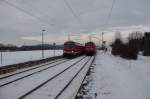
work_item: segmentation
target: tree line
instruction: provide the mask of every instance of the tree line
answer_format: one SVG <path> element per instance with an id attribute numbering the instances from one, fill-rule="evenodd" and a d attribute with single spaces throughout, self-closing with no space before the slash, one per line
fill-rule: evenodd
<path id="1" fill-rule="evenodd" d="M 42 44 L 36 45 L 24 45 L 19 47 L 19 46 L 9 44 L 5 45 L 4 44 L 0 44 L 0 51 L 25 51 L 36 50 L 40 50 L 44 49 L 42 50 L 56 49 L 62 49 L 63 47 L 63 45 L 58 45 L 48 44 L 40 45 Z"/>
<path id="2" fill-rule="evenodd" d="M 145 56 L 150 56 L 150 32 L 145 32 L 143 36 L 143 33 L 139 32 L 132 32 L 134 33 L 130 33 L 129 35 L 126 43 L 124 43 L 121 37 L 121 34 L 120 33 L 116 33 L 116 38 L 112 44 L 112 49 L 111 53 L 114 55 L 119 55 L 121 57 L 128 59 L 137 59 L 138 57 L 138 53 L 140 52 Z"/>

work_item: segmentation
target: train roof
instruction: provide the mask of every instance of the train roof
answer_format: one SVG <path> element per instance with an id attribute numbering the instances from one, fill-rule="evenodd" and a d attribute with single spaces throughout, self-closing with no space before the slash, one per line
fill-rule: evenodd
<path id="1" fill-rule="evenodd" d="M 85 46 L 87 44 L 96 44 L 94 42 L 90 41 L 86 43 L 85 42 Z"/>
<path id="2" fill-rule="evenodd" d="M 83 45 L 77 42 L 71 41 L 67 41 L 63 44 L 69 44 L 70 43 L 78 45 L 83 46 Z"/>
<path id="3" fill-rule="evenodd" d="M 76 43 L 73 41 L 67 41 L 64 43 Z"/>

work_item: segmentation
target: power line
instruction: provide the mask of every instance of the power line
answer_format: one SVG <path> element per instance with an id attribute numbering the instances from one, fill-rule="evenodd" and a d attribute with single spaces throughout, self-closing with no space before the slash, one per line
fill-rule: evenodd
<path id="1" fill-rule="evenodd" d="M 107 27 L 109 23 L 112 15 L 113 10 L 116 0 L 113 0 L 110 10 L 109 14 L 108 12 L 108 18 L 107 16 L 106 23 L 104 25 L 104 30 L 106 27 L 106 25 Z M 103 45 L 103 38 L 104 32 L 102 32 L 102 47 Z"/>
<path id="2" fill-rule="evenodd" d="M 34 9 L 37 9 L 37 7 L 36 7 L 32 4 L 28 2 L 25 2 L 23 3 L 28 5 L 26 6 Z M 43 13 L 43 10 L 42 13 L 39 9 L 38 11 L 36 10 L 38 12 L 43 14 L 41 15 L 45 15 L 49 18 L 50 17 L 47 13 Z M 51 25 L 53 25 L 52 23 Z"/>
<path id="3" fill-rule="evenodd" d="M 4 2 L 8 5 L 11 6 L 24 13 L 35 18 L 43 23 L 45 23 L 51 26 L 53 26 L 53 24 L 48 23 L 50 22 L 45 21 L 39 17 L 38 17 L 31 13 L 17 6 L 12 3 L 9 2 L 5 0 L 2 1 Z"/>
<path id="4" fill-rule="evenodd" d="M 110 21 L 110 20 L 113 10 L 116 0 L 113 0 L 110 11 L 106 20 L 106 23 L 104 25 L 105 27 L 108 26 L 108 25 Z"/>
<path id="5" fill-rule="evenodd" d="M 79 18 L 76 13 L 75 13 L 73 9 L 67 1 L 68 0 L 64 0 L 65 3 L 70 10 L 73 15 L 79 23 L 81 26 Z"/>

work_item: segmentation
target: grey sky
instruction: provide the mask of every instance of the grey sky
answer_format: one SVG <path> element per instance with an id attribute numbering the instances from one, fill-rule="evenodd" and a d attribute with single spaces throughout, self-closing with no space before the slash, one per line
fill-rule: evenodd
<path id="1" fill-rule="evenodd" d="M 68 6 L 64 1 L 64 0 L 0 0 L 0 23 L 1 21 L 0 28 L 0 42 L 5 43 L 9 43 L 22 45 L 24 42 L 28 44 L 32 44 L 39 43 L 40 39 L 41 30 L 44 28 L 46 29 L 46 41 L 50 43 L 54 42 L 58 42 L 58 43 L 62 42 L 68 38 L 66 37 L 68 33 L 82 33 L 84 37 L 82 38 L 87 39 L 89 39 L 84 36 L 93 32 L 97 32 L 108 31 L 112 29 L 115 30 L 116 28 L 119 30 L 125 29 L 124 35 L 128 30 L 128 27 L 132 32 L 132 27 L 135 28 L 140 27 L 141 30 L 144 31 L 150 30 L 149 28 L 150 20 L 150 15 L 149 11 L 150 7 L 150 0 L 116 0 L 115 6 L 114 6 L 112 15 L 110 20 L 109 25 L 106 26 L 104 25 L 106 21 L 108 14 L 110 10 L 111 6 L 113 0 L 65 0 L 70 5 Z M 105 35 L 109 37 L 109 39 L 112 35 L 111 32 Z M 71 9 L 69 8 L 71 5 Z M 8 2 L 9 4 L 6 3 Z M 19 8 L 20 10 L 17 9 Z M 72 11 L 73 8 L 73 13 Z"/>

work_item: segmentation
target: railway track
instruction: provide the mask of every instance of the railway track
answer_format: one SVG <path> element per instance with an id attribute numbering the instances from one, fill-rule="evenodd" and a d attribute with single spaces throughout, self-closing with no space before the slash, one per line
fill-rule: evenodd
<path id="1" fill-rule="evenodd" d="M 83 82 L 90 67 L 94 61 L 95 57 L 91 57 L 88 61 L 86 61 L 83 65 L 78 71 L 75 75 L 74 73 L 74 75 L 71 79 L 63 88 L 64 89 L 60 89 L 62 90 L 52 99 L 76 99 L 77 93 L 78 95 L 79 89 L 80 89 Z M 74 89 L 74 91 L 72 90 L 72 93 L 70 93 L 70 90 L 73 89 Z M 71 94 L 69 96 L 68 92 L 69 93 Z"/>
<path id="2" fill-rule="evenodd" d="M 59 59 L 43 64 L 32 67 L 28 67 L 30 68 L 23 69 L 13 72 L 12 72 L 8 74 L 0 75 L 0 80 L 3 79 L 16 75 L 21 73 L 29 71 L 35 69 L 45 66 L 50 64 L 55 63 L 59 61 L 64 60 L 63 58 Z"/>
<path id="3" fill-rule="evenodd" d="M 54 98 L 54 99 L 58 99 L 61 95 L 69 86 L 75 78 L 76 77 L 77 77 L 79 73 L 83 70 L 86 65 L 90 60 L 92 58 L 89 58 L 83 65 L 77 72 L 73 77 L 62 89 Z"/>
<path id="4" fill-rule="evenodd" d="M 2 87 L 17 81 L 25 78 L 33 75 L 41 72 L 53 67 L 66 62 L 70 60 L 62 59 L 64 60 L 59 60 L 52 62 L 42 65 L 29 69 L 16 73 L 6 76 L 0 78 L 1 83 L 0 81 L 0 87 Z M 31 72 L 32 73 L 27 73 L 27 74 L 20 77 L 15 77 L 15 79 L 11 80 L 10 76 L 11 77 L 17 75 L 21 76 L 18 74 L 25 73 L 27 72 Z M 4 83 L 2 80 L 2 79 L 5 79 Z M 6 81 L 6 79 L 7 77 L 8 81 Z M 33 72 L 30 71 L 33 70 Z M 46 66 L 49 65 L 51 66 Z M 35 70 L 38 69 L 40 70 Z M 44 69 L 43 67 L 44 65 Z"/>
<path id="5" fill-rule="evenodd" d="M 48 99 L 57 99 L 61 97 L 64 93 L 64 92 L 68 90 L 68 89 L 77 78 L 78 80 L 81 74 L 83 77 L 84 77 L 88 69 L 90 65 L 94 59 L 93 57 L 88 57 L 82 56 L 82 57 L 70 60 L 62 60 L 62 62 L 58 61 L 61 63 L 57 63 L 57 61 L 53 63 L 51 63 L 56 65 L 48 66 L 46 64 L 46 68 L 44 65 L 45 69 L 43 66 L 38 66 L 34 68 L 30 68 L 30 69 L 15 73 L 11 75 L 5 76 L 2 78 L 0 78 L 0 81 L 3 80 L 14 77 L 18 77 L 18 75 L 23 74 L 30 71 L 38 69 L 42 67 L 44 69 L 42 69 L 34 72 L 30 74 L 17 78 L 14 80 L 8 82 L 6 81 L 8 83 L 4 83 L 0 85 L 0 95 L 7 95 L 9 96 L 4 97 L 9 99 L 11 96 L 11 99 L 23 99 L 27 98 L 31 99 L 35 99 L 38 98 L 34 96 L 38 95 L 37 92 L 43 93 L 42 92 L 42 90 L 46 90 L 47 87 L 44 86 L 48 86 L 50 90 L 53 89 L 57 90 L 53 96 L 53 92 L 52 91 L 52 95 L 48 95 Z M 11 88 L 16 88 L 16 90 L 21 88 L 25 88 L 25 90 L 21 90 L 21 92 L 17 91 L 14 96 L 14 94 L 10 95 L 4 92 L 7 92 L 5 91 L 12 92 L 8 90 Z M 31 83 L 31 88 L 21 87 L 28 85 L 27 83 Z M 43 77 L 44 74 L 47 78 L 40 78 L 42 79 L 37 80 L 38 76 L 41 77 Z M 60 83 L 60 87 L 55 89 L 56 86 L 54 85 L 58 83 Z M 80 85 L 82 82 L 83 79 L 79 81 L 81 83 L 77 85 Z M 78 91 L 78 89 L 76 89 L 76 94 Z M 63 81 L 64 80 L 62 78 L 67 79 Z M 30 82 L 31 78 L 33 80 Z M 51 91 L 48 92 L 51 94 Z M 37 81 L 39 82 L 36 83 L 36 80 Z M 78 87 L 79 88 L 81 86 L 78 86 Z M 45 75 L 45 74 L 49 74 L 47 75 Z M 59 80 L 62 79 L 61 81 Z M 45 99 L 47 98 L 42 98 Z M 84 75 L 82 75 L 83 73 Z M 24 85 L 25 83 L 26 85 Z M 65 97 L 64 99 L 66 99 Z M 34 81 L 35 80 L 35 83 Z M 42 81 L 39 81 L 40 80 Z"/>

